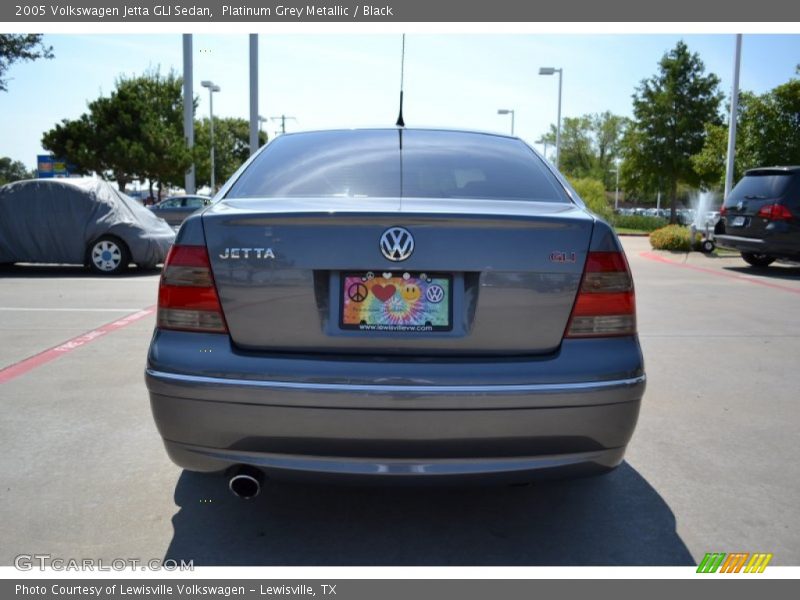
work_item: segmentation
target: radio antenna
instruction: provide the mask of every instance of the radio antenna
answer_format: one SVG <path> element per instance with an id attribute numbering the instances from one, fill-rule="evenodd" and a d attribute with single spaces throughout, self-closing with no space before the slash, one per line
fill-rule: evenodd
<path id="1" fill-rule="evenodd" d="M 397 119 L 396 126 L 400 127 L 404 127 L 405 125 L 403 117 L 403 96 L 404 74 L 404 66 L 405 44 L 405 34 L 402 34 L 401 66 L 400 93 L 399 110 L 399 114 Z"/>

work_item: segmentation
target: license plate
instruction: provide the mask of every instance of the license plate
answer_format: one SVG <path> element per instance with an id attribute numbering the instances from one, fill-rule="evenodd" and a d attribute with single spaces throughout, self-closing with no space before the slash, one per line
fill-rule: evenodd
<path id="1" fill-rule="evenodd" d="M 743 216 L 737 216 L 733 219 L 732 226 L 737 227 L 741 227 L 745 225 L 745 217 Z"/>
<path id="2" fill-rule="evenodd" d="M 452 330 L 452 275 L 398 271 L 384 272 L 348 272 L 342 275 L 340 325 L 344 329 L 364 331 L 418 333 Z"/>

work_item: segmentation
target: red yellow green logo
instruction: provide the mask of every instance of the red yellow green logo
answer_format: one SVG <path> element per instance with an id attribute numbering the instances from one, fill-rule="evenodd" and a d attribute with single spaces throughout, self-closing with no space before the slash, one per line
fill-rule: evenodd
<path id="1" fill-rule="evenodd" d="M 706 553 L 703 559 L 697 567 L 697 573 L 763 573 L 773 556 L 771 553 Z"/>

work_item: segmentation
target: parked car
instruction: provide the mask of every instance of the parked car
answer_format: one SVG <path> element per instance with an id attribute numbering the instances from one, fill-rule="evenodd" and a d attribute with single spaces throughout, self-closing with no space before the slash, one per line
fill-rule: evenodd
<path id="1" fill-rule="evenodd" d="M 185 195 L 183 196 L 175 196 L 169 197 L 149 207 L 155 215 L 167 221 L 170 225 L 177 226 L 181 224 L 187 217 L 197 210 L 209 205 L 212 202 L 210 197 L 199 195 Z"/>
<path id="2" fill-rule="evenodd" d="M 187 470 L 227 473 L 231 490 L 242 498 L 256 495 L 265 478 L 370 478 L 381 481 L 488 479 L 515 481 L 603 472 L 620 464 L 635 425 L 646 381 L 637 333 L 633 281 L 623 250 L 612 228 L 589 211 L 562 176 L 519 138 L 469 132 L 395 128 L 295 133 L 278 136 L 247 162 L 220 191 L 218 202 L 184 221 L 162 272 L 156 328 L 147 358 L 146 381 L 155 420 L 171 460 Z"/>
<path id="3" fill-rule="evenodd" d="M 131 262 L 143 267 L 150 268 L 163 261 L 176 235 L 170 226 L 142 206 L 104 181 L 91 179 L 38 179 L 15 182 L 0 187 L 0 263 L 14 263 L 18 262 L 83 264 L 100 274 L 116 274 L 128 268 Z"/>
<path id="4" fill-rule="evenodd" d="M 755 267 L 766 267 L 777 259 L 800 260 L 800 166 L 776 166 L 748 170 L 743 177 L 731 191 L 721 210 L 721 217 L 715 228 L 715 237 L 717 245 L 738 250 L 747 263 Z"/>

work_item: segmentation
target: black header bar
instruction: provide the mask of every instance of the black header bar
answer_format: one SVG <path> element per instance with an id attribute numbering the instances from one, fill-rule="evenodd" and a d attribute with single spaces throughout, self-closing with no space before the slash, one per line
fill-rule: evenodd
<path id="1" fill-rule="evenodd" d="M 78 22 L 328 22 L 573 22 L 795 22 L 800 21 L 800 3 L 783 0 L 760 0 L 757 4 L 740 0 L 671 0 L 667 2 L 631 0 L 376 0 L 368 4 L 346 0 L 301 1 L 295 0 L 195 0 L 179 1 L 127 0 L 121 3 L 114 0 L 13 0 L 0 3 L 0 21 L 9 23 Z"/>

